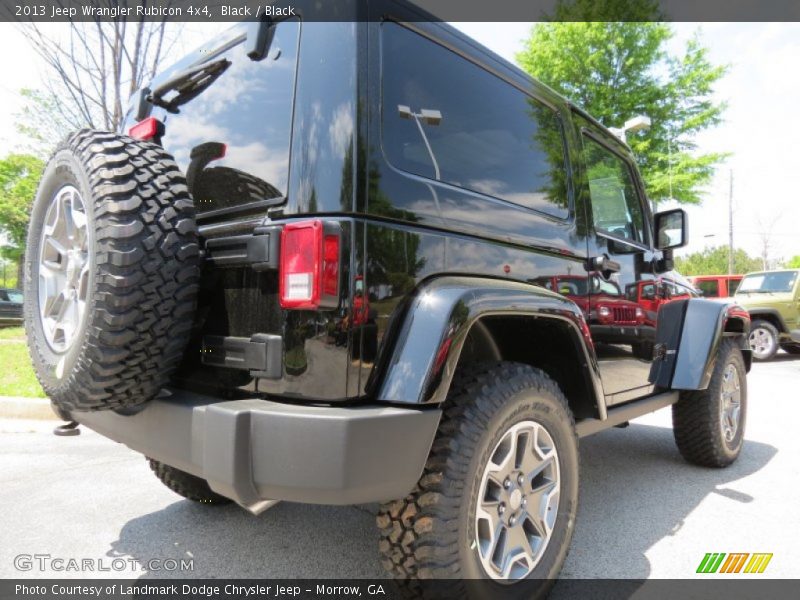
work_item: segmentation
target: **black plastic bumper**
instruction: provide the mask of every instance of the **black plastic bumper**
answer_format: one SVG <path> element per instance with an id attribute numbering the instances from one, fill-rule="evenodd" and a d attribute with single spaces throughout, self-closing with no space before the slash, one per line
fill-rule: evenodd
<path id="1" fill-rule="evenodd" d="M 793 341 L 797 343 L 800 343 L 800 329 L 796 330 L 794 330 L 790 332 L 790 336 Z"/>
<path id="2" fill-rule="evenodd" d="M 213 490 L 252 510 L 270 499 L 322 504 L 353 504 L 400 498 L 410 492 L 422 473 L 441 415 L 439 410 L 368 406 L 341 407 L 292 405 L 257 399 L 225 401 L 180 390 L 174 391 L 169 398 L 156 399 L 135 415 L 124 416 L 111 412 L 85 412 L 72 414 L 80 423 L 151 458 L 206 479 Z"/>

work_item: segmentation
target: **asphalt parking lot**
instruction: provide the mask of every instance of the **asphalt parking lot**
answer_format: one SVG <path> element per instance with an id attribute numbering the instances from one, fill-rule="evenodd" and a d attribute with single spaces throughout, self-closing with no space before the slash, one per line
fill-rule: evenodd
<path id="1" fill-rule="evenodd" d="M 141 456 L 90 431 L 76 437 L 54 437 L 50 432 L 54 422 L 0 420 L 0 532 L 0 577 L 265 577 L 269 578 L 314 577 L 381 578 L 374 518 L 377 506 L 331 507 L 283 503 L 255 518 L 237 506 L 207 507 L 181 499 L 158 482 Z M 800 358 L 780 354 L 773 362 L 755 365 L 749 377 L 749 409 L 745 450 L 737 463 L 725 470 L 707 470 L 684 463 L 673 443 L 669 409 L 638 419 L 625 429 L 613 429 L 581 441 L 582 477 L 579 517 L 571 552 L 561 576 L 567 578 L 690 578 L 706 552 L 769 552 L 775 554 L 764 575 L 773 578 L 798 578 L 800 550 L 800 430 L 797 425 Z M 115 557 L 131 565 L 123 571 L 88 572 L 18 571 L 14 559 L 21 554 L 46 554 L 52 557 L 100 560 L 107 567 Z M 192 572 L 143 571 L 134 565 L 165 558 L 193 558 Z"/>

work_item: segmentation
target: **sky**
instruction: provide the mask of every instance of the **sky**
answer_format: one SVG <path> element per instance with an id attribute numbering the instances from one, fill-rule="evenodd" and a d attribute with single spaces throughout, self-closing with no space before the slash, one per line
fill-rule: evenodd
<path id="1" fill-rule="evenodd" d="M 796 106 L 800 95 L 800 23 L 673 23 L 674 36 L 669 45 L 669 52 L 680 55 L 687 40 L 699 30 L 702 44 L 708 47 L 712 64 L 729 64 L 730 72 L 716 85 L 716 99 L 728 103 L 723 124 L 697 136 L 698 152 L 729 152 L 733 155 L 720 167 L 707 189 L 701 206 L 684 206 L 689 214 L 690 243 L 678 255 L 728 243 L 728 210 L 730 178 L 733 174 L 734 243 L 753 256 L 762 256 L 764 235 L 769 238 L 769 259 L 786 258 L 800 254 L 800 120 Z M 23 141 L 14 129 L 15 114 L 20 110 L 19 89 L 27 87 L 41 87 L 42 66 L 15 24 L 0 23 L 0 55 L 13 58 L 4 62 L 0 94 L 0 144 L 5 152 L 15 150 Z M 530 29 L 532 23 L 454 23 L 456 27 L 512 63 Z M 189 23 L 182 39 L 183 51 L 193 48 L 211 31 L 226 25 L 206 27 Z M 606 123 L 609 127 L 622 124 Z"/>

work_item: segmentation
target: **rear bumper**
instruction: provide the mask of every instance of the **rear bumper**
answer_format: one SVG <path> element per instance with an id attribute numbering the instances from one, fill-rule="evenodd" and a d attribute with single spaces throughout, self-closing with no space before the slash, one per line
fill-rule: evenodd
<path id="1" fill-rule="evenodd" d="M 169 398 L 156 399 L 135 415 L 124 416 L 111 412 L 82 412 L 71 415 L 81 424 L 150 457 L 207 480 L 213 490 L 252 510 L 270 499 L 322 504 L 353 504 L 400 498 L 410 492 L 422 473 L 442 411 L 380 406 L 331 407 L 292 405 L 257 399 L 226 401 L 176 389 Z"/>
<path id="2" fill-rule="evenodd" d="M 800 329 L 796 330 L 794 330 L 790 332 L 790 334 L 791 340 L 797 343 L 800 343 Z"/>

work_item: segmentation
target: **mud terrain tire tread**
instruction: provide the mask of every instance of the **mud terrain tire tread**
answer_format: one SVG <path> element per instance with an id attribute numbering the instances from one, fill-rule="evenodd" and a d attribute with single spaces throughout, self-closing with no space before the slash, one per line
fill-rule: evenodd
<path id="1" fill-rule="evenodd" d="M 180 362 L 188 340 L 195 310 L 199 276 L 199 249 L 194 206 L 183 175 L 171 157 L 160 146 L 111 133 L 83 129 L 71 136 L 56 151 L 54 157 L 65 150 L 71 152 L 84 172 L 90 189 L 81 191 L 92 206 L 93 217 L 88 225 L 94 233 L 94 241 L 88 252 L 95 257 L 94 276 L 84 331 L 75 342 L 81 346 L 74 363 L 61 381 L 41 374 L 41 370 L 53 370 L 52 359 L 47 360 L 40 347 L 47 343 L 28 326 L 29 344 L 38 376 L 46 394 L 64 410 L 105 410 L 132 407 L 150 400 L 158 394 Z M 37 239 L 28 241 L 26 275 L 30 284 L 32 265 L 39 255 Z M 38 319 L 37 302 L 32 299 L 26 319 Z"/>
<path id="2" fill-rule="evenodd" d="M 701 466 L 715 468 L 726 467 L 735 461 L 741 450 L 746 419 L 747 391 L 746 387 L 745 366 L 741 351 L 734 338 L 724 338 L 720 344 L 710 384 L 706 390 L 687 391 L 681 392 L 679 401 L 672 406 L 673 431 L 675 440 L 680 453 L 688 462 Z M 719 412 L 720 388 L 725 367 L 733 359 L 741 379 L 741 414 L 737 434 L 734 439 L 734 448 L 729 446 L 722 435 Z"/>
<path id="3" fill-rule="evenodd" d="M 457 372 L 453 379 L 435 440 L 421 478 L 412 492 L 405 498 L 382 504 L 375 520 L 380 531 L 379 549 L 384 569 L 399 582 L 406 594 L 423 598 L 429 590 L 419 580 L 432 579 L 460 579 L 452 585 L 469 586 L 459 564 L 459 506 L 466 501 L 467 488 L 472 484 L 469 466 L 482 432 L 488 427 L 491 417 L 506 404 L 509 397 L 522 389 L 531 389 L 547 394 L 558 402 L 562 418 L 568 420 L 576 448 L 578 444 L 574 421 L 566 399 L 556 383 L 544 373 L 524 364 L 502 362 L 477 365 Z M 448 594 L 453 593 L 452 597 L 468 597 L 468 591 L 448 588 Z"/>
<path id="4" fill-rule="evenodd" d="M 231 500 L 212 491 L 205 480 L 155 460 L 148 458 L 150 468 L 162 483 L 171 490 L 181 496 L 198 503 L 216 505 L 229 504 Z"/>

